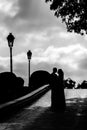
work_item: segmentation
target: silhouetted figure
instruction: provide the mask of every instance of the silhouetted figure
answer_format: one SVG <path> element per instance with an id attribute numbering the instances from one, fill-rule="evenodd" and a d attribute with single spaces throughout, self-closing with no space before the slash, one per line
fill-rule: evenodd
<path id="1" fill-rule="evenodd" d="M 65 100 L 64 87 L 64 73 L 62 69 L 59 69 L 58 72 L 58 89 L 57 93 L 58 97 L 57 96 L 58 100 L 58 105 L 59 107 L 58 108 L 62 113 L 65 109 L 66 105 Z"/>
<path id="2" fill-rule="evenodd" d="M 57 73 L 57 68 L 53 68 L 53 71 L 51 75 L 50 76 L 50 80 L 51 94 L 51 109 L 52 111 L 60 113 L 60 112 L 64 112 L 65 110 L 66 105 L 65 102 L 64 87 L 64 82 L 63 84 L 64 80 L 64 74 L 62 70 L 63 69 L 59 69 Z"/>
<path id="3" fill-rule="evenodd" d="M 51 109 L 52 111 L 56 111 L 58 106 L 58 102 L 57 95 L 58 95 L 57 90 L 58 85 L 57 82 L 58 78 L 57 73 L 57 68 L 55 68 L 57 67 L 53 68 L 53 71 L 51 75 L 50 76 L 50 80 L 51 94 Z"/>

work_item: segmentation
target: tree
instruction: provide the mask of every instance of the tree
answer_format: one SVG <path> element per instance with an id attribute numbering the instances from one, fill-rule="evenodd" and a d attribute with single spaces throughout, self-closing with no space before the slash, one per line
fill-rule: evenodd
<path id="1" fill-rule="evenodd" d="M 78 83 L 76 89 L 81 89 L 81 85 L 82 84 Z"/>
<path id="2" fill-rule="evenodd" d="M 75 88 L 75 84 L 77 83 L 70 78 L 66 79 L 64 82 L 65 88 L 70 89 L 71 89 Z"/>
<path id="3" fill-rule="evenodd" d="M 87 81 L 85 79 L 81 84 L 81 88 L 83 89 L 87 89 Z"/>
<path id="4" fill-rule="evenodd" d="M 40 70 L 36 71 L 31 74 L 30 81 L 30 91 L 32 91 L 36 89 L 45 85 L 49 84 L 50 80 L 50 73 L 44 70 Z"/>
<path id="5" fill-rule="evenodd" d="M 65 22 L 67 30 L 67 31 L 72 32 L 74 31 L 75 32 L 82 35 L 87 34 L 87 0 L 45 0 L 46 2 L 50 2 L 50 9 L 53 10 L 54 10 L 55 14 L 56 17 L 60 17 L 62 18 L 62 22 Z"/>

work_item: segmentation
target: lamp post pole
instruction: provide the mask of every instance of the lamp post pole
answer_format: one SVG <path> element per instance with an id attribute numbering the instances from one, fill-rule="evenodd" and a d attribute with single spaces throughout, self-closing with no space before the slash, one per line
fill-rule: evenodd
<path id="1" fill-rule="evenodd" d="M 29 75 L 28 80 L 29 78 L 28 82 L 28 86 L 30 86 L 30 58 L 29 61 L 29 67 L 28 65 L 29 71 Z"/>
<path id="2" fill-rule="evenodd" d="M 27 52 L 28 62 L 28 88 L 30 85 L 30 61 L 32 56 L 32 52 L 30 50 Z"/>
<path id="3" fill-rule="evenodd" d="M 7 37 L 8 45 L 10 49 L 10 71 L 12 74 L 13 70 L 13 65 L 12 62 L 13 64 L 12 59 L 12 49 L 15 37 L 11 34 L 13 33 L 9 33 L 9 35 Z"/>
<path id="4" fill-rule="evenodd" d="M 11 74 L 13 72 L 13 68 L 12 55 L 12 47 L 10 47 L 10 70 Z"/>

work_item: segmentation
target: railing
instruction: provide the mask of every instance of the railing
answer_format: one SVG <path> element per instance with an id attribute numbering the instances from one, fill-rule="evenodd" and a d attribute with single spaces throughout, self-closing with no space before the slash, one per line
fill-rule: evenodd
<path id="1" fill-rule="evenodd" d="M 10 101 L 6 103 L 0 105 L 0 116 L 4 113 L 5 115 L 8 110 L 9 110 L 10 114 L 13 110 L 17 110 L 20 109 L 26 105 L 31 105 L 32 104 L 44 94 L 48 91 L 49 91 L 50 88 L 49 85 L 46 85 L 42 87 L 26 95 L 12 101 Z"/>

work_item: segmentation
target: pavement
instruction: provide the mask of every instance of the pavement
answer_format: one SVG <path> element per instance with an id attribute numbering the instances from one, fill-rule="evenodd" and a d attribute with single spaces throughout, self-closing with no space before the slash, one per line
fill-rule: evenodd
<path id="1" fill-rule="evenodd" d="M 42 106 L 38 106 L 34 105 L 33 107 L 26 107 L 19 112 L 19 113 L 15 115 L 10 119 L 4 122 L 1 122 L 0 125 L 0 130 L 86 130 L 87 128 L 87 98 L 71 98 L 66 100 L 66 108 L 65 113 L 56 113 L 51 111 L 50 106 L 45 106 L 47 107 Z"/>
<path id="2" fill-rule="evenodd" d="M 87 99 L 80 99 L 74 98 L 76 99 L 71 99 L 66 102 L 69 102 L 67 105 L 65 113 L 59 113 L 61 112 L 57 113 L 53 112 L 50 110 L 50 107 L 47 108 L 40 108 L 40 110 L 42 109 L 41 114 L 36 118 L 34 122 L 32 122 L 31 126 L 29 125 L 26 126 L 24 130 L 83 130 L 87 129 Z"/>

